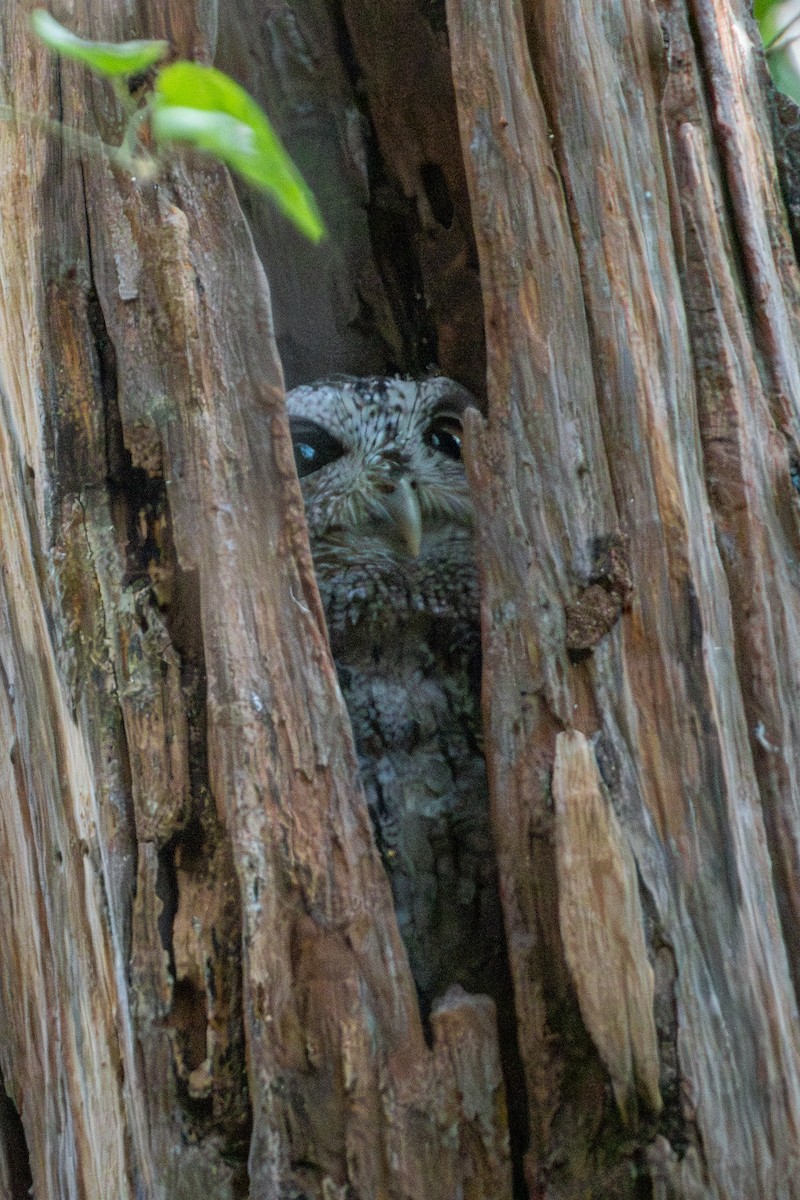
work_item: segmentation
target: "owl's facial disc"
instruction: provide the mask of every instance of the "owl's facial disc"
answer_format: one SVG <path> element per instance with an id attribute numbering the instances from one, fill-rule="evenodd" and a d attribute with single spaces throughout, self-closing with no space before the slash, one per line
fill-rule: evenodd
<path id="1" fill-rule="evenodd" d="M 462 416 L 470 398 L 457 384 L 439 377 L 418 381 L 373 377 L 362 379 L 343 376 L 296 388 L 287 397 L 290 426 L 312 547 L 318 567 L 328 554 L 339 568 L 342 561 L 371 555 L 388 570 L 414 570 L 413 560 L 433 560 L 448 553 L 450 542 L 471 538 L 472 510 L 462 459 Z"/>

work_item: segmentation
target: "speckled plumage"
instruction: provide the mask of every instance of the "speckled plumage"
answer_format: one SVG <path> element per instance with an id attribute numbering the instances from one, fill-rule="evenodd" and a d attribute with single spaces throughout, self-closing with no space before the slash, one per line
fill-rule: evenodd
<path id="1" fill-rule="evenodd" d="M 480 751 L 478 597 L 470 499 L 463 465 L 454 450 L 462 412 L 472 399 L 462 387 L 441 377 L 418 380 L 337 377 L 290 391 L 288 401 L 315 566 L 344 697 L 349 711 L 377 841 L 390 878 L 401 932 L 424 1009 L 456 982 L 471 991 L 496 992 L 503 959 L 501 920 L 489 826 L 485 765 Z"/>

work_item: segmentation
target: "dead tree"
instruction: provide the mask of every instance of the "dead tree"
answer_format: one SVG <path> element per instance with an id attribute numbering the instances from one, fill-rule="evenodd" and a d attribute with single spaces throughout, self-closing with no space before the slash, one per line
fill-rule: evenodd
<path id="1" fill-rule="evenodd" d="M 0 670 L 0 1023 L 0 1192 L 14 1200 L 147 1198 L 417 1200 L 536 1198 L 774 1200 L 800 1196 L 800 1052 L 796 990 L 800 976 L 800 393 L 798 268 L 778 179 L 764 59 L 744 0 L 526 0 L 210 2 L 78 0 L 55 15 L 89 38 L 167 37 L 180 56 L 218 62 L 264 104 L 318 197 L 330 234 L 319 249 L 302 242 L 268 206 L 206 161 L 173 161 L 158 182 L 134 180 L 37 120 L 48 116 L 113 144 L 121 115 L 107 86 L 34 44 L 21 3 L 0 10 L 3 96 L 22 116 L 0 126 Z M 425 1031 L 362 796 L 313 576 L 282 404 L 283 387 L 336 370 L 421 372 L 433 363 L 471 388 L 483 405 L 468 429 L 483 584 L 485 736 L 524 1079 L 502 1084 L 490 1005 L 473 997 L 442 1007 Z M 792 131 L 779 130 L 776 146 L 790 163 Z"/>

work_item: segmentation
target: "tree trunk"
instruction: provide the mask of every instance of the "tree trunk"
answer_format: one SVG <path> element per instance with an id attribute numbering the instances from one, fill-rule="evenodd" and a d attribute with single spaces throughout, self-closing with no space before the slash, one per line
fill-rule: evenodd
<path id="1" fill-rule="evenodd" d="M 511 0 L 255 2 L 77 0 L 58 16 L 89 38 L 168 37 L 179 56 L 218 62 L 264 104 L 319 199 L 330 237 L 314 249 L 264 202 L 205 161 L 173 160 L 157 183 L 137 181 L 28 117 L 48 116 L 114 143 L 121 120 L 111 89 L 75 64 L 54 62 L 29 34 L 22 4 L 0 9 L 3 99 L 26 116 L 0 125 L 0 546 L 0 729 L 7 752 L 0 757 L 0 1069 L 8 1100 L 0 1109 L 0 1196 L 58 1198 L 398 1200 L 800 1198 L 800 771 L 800 448 L 799 275 L 776 173 L 763 54 L 744 0 Z M 485 743 L 523 1075 L 502 1077 L 491 1001 L 450 993 L 425 1030 L 369 820 L 314 580 L 283 407 L 283 388 L 333 371 L 422 373 L 434 362 L 478 397 L 467 434 L 483 589 Z"/>

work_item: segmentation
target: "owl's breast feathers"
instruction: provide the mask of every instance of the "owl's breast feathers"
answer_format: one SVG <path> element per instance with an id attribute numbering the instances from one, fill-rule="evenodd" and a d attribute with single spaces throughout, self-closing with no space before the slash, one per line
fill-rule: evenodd
<path id="1" fill-rule="evenodd" d="M 349 537 L 338 543 L 328 538 L 323 546 L 313 546 L 315 567 L 335 659 L 341 662 L 375 657 L 379 652 L 385 663 L 425 646 L 437 658 L 451 663 L 454 659 L 471 660 L 479 649 L 479 605 L 478 582 L 471 530 L 451 526 L 426 532 L 418 558 L 395 552 L 378 536 Z"/>
<path id="2" fill-rule="evenodd" d="M 398 919 L 424 1010 L 454 982 L 472 991 L 493 992 L 502 954 L 494 861 L 488 818 L 486 777 L 480 739 L 478 602 L 476 572 L 470 541 L 464 539 L 455 555 L 451 529 L 449 554 L 424 543 L 419 559 L 376 558 L 374 548 L 339 562 L 317 563 L 318 577 L 327 612 L 333 650 L 359 756 L 362 779 L 380 850 L 392 885 Z"/>

